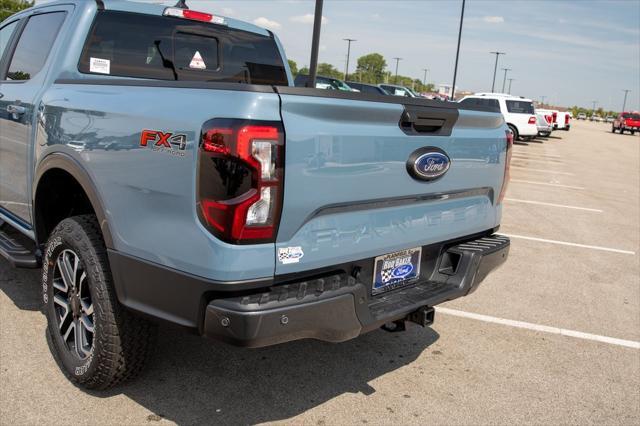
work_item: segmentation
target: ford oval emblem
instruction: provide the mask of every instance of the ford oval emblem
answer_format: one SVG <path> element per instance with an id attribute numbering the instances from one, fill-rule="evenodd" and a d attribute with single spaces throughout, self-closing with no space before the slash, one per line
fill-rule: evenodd
<path id="1" fill-rule="evenodd" d="M 428 181 L 434 180 L 443 176 L 450 168 L 451 161 L 447 154 L 439 148 L 431 147 L 425 147 L 417 150 L 412 153 L 407 163 L 407 170 L 411 176 L 417 179 Z"/>
<path id="2" fill-rule="evenodd" d="M 404 264 L 396 267 L 392 270 L 391 274 L 393 278 L 404 278 L 410 274 L 413 270 L 413 266 L 410 264 Z"/>

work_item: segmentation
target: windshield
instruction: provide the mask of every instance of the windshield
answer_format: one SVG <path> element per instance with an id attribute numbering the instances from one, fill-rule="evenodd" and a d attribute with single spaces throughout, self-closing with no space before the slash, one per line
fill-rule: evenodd
<path id="1" fill-rule="evenodd" d="M 338 90 L 347 91 L 353 91 L 351 87 L 345 83 L 340 80 L 334 79 L 333 78 L 332 83 Z"/>
<path id="2" fill-rule="evenodd" d="M 636 120 L 640 120 L 640 114 L 634 113 L 625 113 L 627 114 L 623 114 L 623 118 L 628 119 Z"/>
<path id="3" fill-rule="evenodd" d="M 176 18 L 155 16 L 116 11 L 102 11 L 97 14 L 79 63 L 79 70 L 84 73 L 167 80 L 229 82 L 272 85 L 287 85 L 288 82 L 282 58 L 274 38 L 218 25 Z"/>

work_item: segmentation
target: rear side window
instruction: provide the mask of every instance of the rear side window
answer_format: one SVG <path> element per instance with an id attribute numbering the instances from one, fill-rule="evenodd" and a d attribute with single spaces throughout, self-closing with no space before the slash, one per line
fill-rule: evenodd
<path id="1" fill-rule="evenodd" d="M 14 21 L 0 29 L 0 59 L 1 59 L 5 51 L 9 41 L 19 21 Z"/>
<path id="2" fill-rule="evenodd" d="M 500 111 L 499 101 L 495 99 L 479 98 L 467 98 L 459 102 L 461 105 L 486 108 L 488 107 L 491 110 Z"/>
<path id="3" fill-rule="evenodd" d="M 534 108 L 532 102 L 515 100 L 506 100 L 506 104 L 508 112 L 511 113 L 534 114 Z"/>
<path id="4" fill-rule="evenodd" d="M 274 85 L 288 85 L 285 68 L 274 38 L 215 24 L 209 24 L 177 18 L 146 15 L 114 11 L 104 11 L 98 13 L 80 59 L 79 70 L 83 73 L 166 80 L 229 82 Z"/>
<path id="5" fill-rule="evenodd" d="M 66 14 L 65 12 L 56 12 L 52 13 L 41 14 L 30 17 L 20 37 L 10 64 L 7 76 L 7 80 L 29 80 L 36 76 L 43 68 Z"/>

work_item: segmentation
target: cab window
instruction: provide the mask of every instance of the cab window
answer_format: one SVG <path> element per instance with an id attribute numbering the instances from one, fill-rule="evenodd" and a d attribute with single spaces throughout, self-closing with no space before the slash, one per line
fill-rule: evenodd
<path id="1" fill-rule="evenodd" d="M 21 35 L 12 58 L 7 76 L 7 80 L 29 80 L 36 76 L 43 68 L 49 55 L 51 49 L 66 15 L 66 12 L 55 12 L 51 13 L 39 14 L 30 17 Z"/>
<path id="2" fill-rule="evenodd" d="M 19 21 L 15 21 L 8 24 L 0 29 L 0 60 L 3 56 L 9 41 Z"/>

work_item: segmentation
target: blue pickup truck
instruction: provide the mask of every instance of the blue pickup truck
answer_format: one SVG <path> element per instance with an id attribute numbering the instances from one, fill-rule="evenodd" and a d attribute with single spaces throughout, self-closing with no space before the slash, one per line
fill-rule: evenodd
<path id="1" fill-rule="evenodd" d="M 41 268 L 41 288 L 52 351 L 63 372 L 75 383 L 93 389 L 106 389 L 138 374 L 151 351 L 158 321 L 170 322 L 207 337 L 250 348 L 307 338 L 339 343 L 378 328 L 401 331 L 407 322 L 427 326 L 433 321 L 434 305 L 470 294 L 488 274 L 507 259 L 510 240 L 496 234 L 501 218 L 502 199 L 507 185 L 512 137 L 499 111 L 475 109 L 445 102 L 295 87 L 282 46 L 272 32 L 240 21 L 190 9 L 114 0 L 67 0 L 45 3 L 12 16 L 0 23 L 0 254 L 16 267 Z"/>

